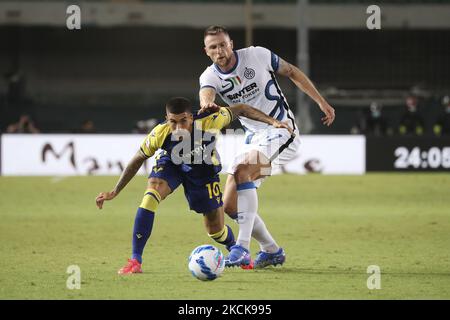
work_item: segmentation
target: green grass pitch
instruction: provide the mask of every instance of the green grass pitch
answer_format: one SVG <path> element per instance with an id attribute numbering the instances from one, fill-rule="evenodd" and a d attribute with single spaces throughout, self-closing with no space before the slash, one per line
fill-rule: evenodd
<path id="1" fill-rule="evenodd" d="M 285 175 L 270 177 L 259 190 L 260 212 L 278 243 L 286 249 L 287 261 L 283 266 L 261 270 L 226 269 L 222 277 L 212 282 L 201 282 L 192 277 L 187 268 L 187 259 L 192 249 L 200 244 L 213 243 L 206 234 L 201 217 L 188 209 L 181 188 L 163 202 L 158 210 L 152 235 L 144 253 L 143 275 L 117 276 L 117 271 L 126 261 L 131 251 L 131 233 L 136 209 L 141 200 L 147 179 L 142 176 L 136 177 L 117 199 L 106 203 L 102 211 L 96 208 L 94 200 L 98 193 L 112 188 L 118 177 L 72 177 L 63 179 L 48 177 L 0 177 L 0 299 L 274 299 L 450 299 L 450 174 L 370 174 L 362 176 Z M 69 265 L 78 265 L 81 270 L 81 290 L 68 290 L 65 284 L 69 276 L 66 272 Z M 381 270 L 381 289 L 369 290 L 367 284 L 369 265 L 378 265 Z M 236 235 L 238 226 L 227 218 Z M 258 248 L 254 240 L 252 246 L 253 258 Z"/>

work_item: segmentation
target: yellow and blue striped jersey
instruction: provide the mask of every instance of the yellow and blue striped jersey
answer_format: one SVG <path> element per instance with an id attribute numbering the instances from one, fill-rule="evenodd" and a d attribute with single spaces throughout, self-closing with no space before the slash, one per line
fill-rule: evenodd
<path id="1" fill-rule="evenodd" d="M 205 166 L 220 166 L 220 161 L 215 146 L 215 137 L 220 130 L 232 123 L 233 117 L 231 110 L 226 107 L 221 107 L 219 111 L 214 113 L 206 113 L 199 115 L 194 115 L 193 128 L 191 135 L 191 146 L 190 150 L 180 149 L 182 153 L 180 156 L 187 165 L 194 169 L 204 171 Z M 154 155 L 157 150 L 161 149 L 167 152 L 171 156 L 172 150 L 181 142 L 177 139 L 172 139 L 172 135 L 169 123 L 165 122 L 156 126 L 148 135 L 141 144 L 140 149 L 143 155 L 148 158 Z M 202 153 L 202 159 L 201 163 L 193 161 L 194 156 Z M 217 171 L 216 167 L 213 171 Z"/>

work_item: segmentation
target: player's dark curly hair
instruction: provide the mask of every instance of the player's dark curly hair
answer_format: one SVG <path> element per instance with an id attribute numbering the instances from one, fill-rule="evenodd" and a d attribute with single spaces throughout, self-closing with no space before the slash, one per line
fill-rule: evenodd
<path id="1" fill-rule="evenodd" d="M 175 114 L 180 114 L 184 112 L 192 113 L 192 104 L 190 100 L 186 98 L 182 97 L 174 97 L 169 100 L 166 104 L 166 108 L 167 112 Z"/>
<path id="2" fill-rule="evenodd" d="M 223 26 L 213 25 L 207 28 L 204 33 L 204 37 L 208 36 L 209 35 L 216 35 L 220 33 L 223 33 L 229 36 L 228 30 Z"/>

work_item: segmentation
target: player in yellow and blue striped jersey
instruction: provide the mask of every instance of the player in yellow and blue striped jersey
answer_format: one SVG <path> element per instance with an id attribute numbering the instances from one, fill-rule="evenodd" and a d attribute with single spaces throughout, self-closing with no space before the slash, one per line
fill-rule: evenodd
<path id="1" fill-rule="evenodd" d="M 270 124 L 277 128 L 284 128 L 291 130 L 287 124 L 274 119 L 258 110 L 243 104 L 220 108 L 217 112 L 198 115 L 193 115 L 191 102 L 184 98 L 179 97 L 170 99 L 166 105 L 166 122 L 162 123 L 155 127 L 142 143 L 139 150 L 126 167 L 113 190 L 109 192 L 101 192 L 96 199 L 97 206 L 101 209 L 105 200 L 113 200 L 135 175 L 145 160 L 151 157 L 160 149 L 156 157 L 156 163 L 149 176 L 147 188 L 137 212 L 134 225 L 132 245 L 132 254 L 126 265 L 119 270 L 119 274 L 140 273 L 141 269 L 143 251 L 152 230 L 155 212 L 159 204 L 180 185 L 183 185 L 185 196 L 191 209 L 203 215 L 207 232 L 211 238 L 229 248 L 235 244 L 234 236 L 231 228 L 224 224 L 224 215 L 221 189 L 219 183 L 219 173 L 222 169 L 219 157 L 215 148 L 216 134 L 223 128 L 229 125 L 232 120 L 241 116 Z"/>

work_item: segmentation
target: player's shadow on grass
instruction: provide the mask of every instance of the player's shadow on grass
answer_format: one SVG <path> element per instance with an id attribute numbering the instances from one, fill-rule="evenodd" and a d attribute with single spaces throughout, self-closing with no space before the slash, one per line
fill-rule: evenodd
<path id="1" fill-rule="evenodd" d="M 364 272 L 357 270 L 345 270 L 333 268 L 325 269 L 298 268 L 298 267 L 267 267 L 263 269 L 256 269 L 255 272 L 269 272 L 281 274 L 294 274 L 292 273 L 299 274 L 360 274 Z"/>
<path id="2" fill-rule="evenodd" d="M 359 269 L 339 269 L 335 267 L 325 268 L 310 268 L 288 267 L 267 267 L 263 269 L 255 269 L 255 272 L 269 272 L 281 274 L 293 274 L 291 273 L 300 274 L 333 274 L 346 275 L 344 274 L 352 275 L 356 275 L 367 274 L 365 268 Z M 412 275 L 425 276 L 450 276 L 450 272 L 393 272 L 384 272 L 380 272 L 384 275 L 408 276 Z"/>

